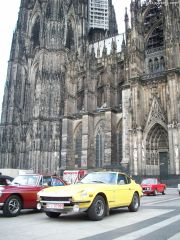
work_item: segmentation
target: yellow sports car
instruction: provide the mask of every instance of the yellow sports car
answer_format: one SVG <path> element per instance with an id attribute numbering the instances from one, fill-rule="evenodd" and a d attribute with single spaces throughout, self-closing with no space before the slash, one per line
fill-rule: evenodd
<path id="1" fill-rule="evenodd" d="M 59 187 L 52 187 L 42 190 L 37 194 L 38 198 L 37 208 L 40 210 L 41 209 L 45 212 L 48 217 L 53 218 L 58 217 L 61 213 L 76 212 L 87 212 L 89 219 L 96 221 L 103 219 L 103 217 L 109 214 L 109 210 L 111 209 L 123 207 L 128 207 L 129 211 L 133 212 L 137 211 L 140 205 L 140 198 L 142 195 L 142 190 L 141 186 L 124 173 L 116 172 L 91 172 L 84 177 L 77 183 L 72 185 L 68 185 Z"/>

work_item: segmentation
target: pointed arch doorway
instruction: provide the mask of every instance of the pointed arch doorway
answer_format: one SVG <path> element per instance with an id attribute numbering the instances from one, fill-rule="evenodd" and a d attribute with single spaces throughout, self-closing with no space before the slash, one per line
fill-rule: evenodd
<path id="1" fill-rule="evenodd" d="M 147 135 L 146 142 L 146 174 L 149 175 L 159 175 L 161 180 L 162 179 L 166 179 L 168 178 L 169 158 L 169 151 L 168 134 L 167 130 L 160 124 L 156 122 L 150 129 Z"/>

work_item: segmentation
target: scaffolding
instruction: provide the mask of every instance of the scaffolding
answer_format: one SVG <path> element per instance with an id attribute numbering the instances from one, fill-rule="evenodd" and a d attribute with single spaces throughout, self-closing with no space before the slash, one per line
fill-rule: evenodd
<path id="1" fill-rule="evenodd" d="M 94 28 L 98 28 L 106 30 L 109 30 L 109 0 L 89 0 L 89 29 Z"/>

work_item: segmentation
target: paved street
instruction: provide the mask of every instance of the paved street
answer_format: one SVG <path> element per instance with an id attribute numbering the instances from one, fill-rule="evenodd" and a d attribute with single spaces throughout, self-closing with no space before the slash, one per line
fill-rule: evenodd
<path id="1" fill-rule="evenodd" d="M 3 217 L 0 211 L 0 239 L 13 240 L 50 240 L 48 239 L 59 240 L 63 239 L 70 240 L 132 240 L 136 239 L 141 240 L 167 240 L 165 239 L 173 240 L 180 240 L 180 198 L 176 190 L 168 188 L 165 195 L 149 196 L 143 196 L 141 200 L 141 207 L 137 213 L 132 213 L 128 212 L 127 208 L 112 211 L 110 215 L 101 221 L 95 222 L 89 220 L 85 214 L 75 215 L 63 215 L 56 219 L 50 219 L 43 213 L 38 213 L 31 211 L 24 211 L 20 216 L 13 218 L 7 218 Z"/>

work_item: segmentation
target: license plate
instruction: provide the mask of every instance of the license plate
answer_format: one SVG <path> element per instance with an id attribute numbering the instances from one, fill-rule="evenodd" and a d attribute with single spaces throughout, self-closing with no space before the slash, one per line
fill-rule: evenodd
<path id="1" fill-rule="evenodd" d="M 64 204 L 63 203 L 59 203 L 55 204 L 57 203 L 51 204 L 53 203 L 47 203 L 46 206 L 46 208 L 59 209 L 64 209 Z"/>

